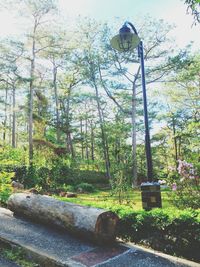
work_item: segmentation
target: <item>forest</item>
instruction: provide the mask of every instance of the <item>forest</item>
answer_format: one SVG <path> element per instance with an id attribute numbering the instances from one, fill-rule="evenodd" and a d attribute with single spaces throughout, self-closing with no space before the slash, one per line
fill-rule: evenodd
<path id="1" fill-rule="evenodd" d="M 55 0 L 40 1 L 22 0 L 24 1 L 5 1 L 1 8 L 12 8 L 24 22 L 24 32 L 8 38 L 1 37 L 0 48 L 0 162 L 0 194 L 1 202 L 9 193 L 11 180 L 19 181 L 27 188 L 35 187 L 39 190 L 54 190 L 83 183 L 108 185 L 117 190 L 135 187 L 148 180 L 147 174 L 144 134 L 144 122 L 141 73 L 137 50 L 125 53 L 116 52 L 110 45 L 110 40 L 117 32 L 123 22 L 121 18 L 112 23 L 100 22 L 90 18 L 80 17 L 71 22 L 61 17 Z M 178 49 L 169 34 L 173 27 L 164 21 L 148 16 L 137 21 L 133 20 L 138 29 L 138 33 L 144 44 L 144 54 L 150 130 L 154 180 L 159 181 L 176 191 L 183 202 L 183 192 L 188 199 L 184 205 L 195 208 L 199 208 L 200 193 L 199 189 L 200 155 L 199 137 L 200 131 L 200 60 L 199 51 L 193 52 L 191 42 L 183 49 Z"/>
<path id="2" fill-rule="evenodd" d="M 200 50 L 195 51 L 193 43 L 188 38 L 188 44 L 180 49 L 173 34 L 174 25 L 149 15 L 128 19 L 137 29 L 138 35 L 143 43 L 148 116 L 153 170 L 153 180 L 159 188 L 162 200 L 159 206 L 145 208 L 141 197 L 142 183 L 149 183 L 145 138 L 146 134 L 143 90 L 144 83 L 139 46 L 131 51 L 119 52 L 112 48 L 110 41 L 119 31 L 126 19 L 119 17 L 106 21 L 100 21 L 89 16 L 63 17 L 59 0 L 4 0 L 0 5 L 0 10 L 15 17 L 16 27 L 10 35 L 0 35 L 0 216 L 9 220 L 13 217 L 7 213 L 21 198 L 21 204 L 28 203 L 26 208 L 22 205 L 22 214 L 34 213 L 28 218 L 31 224 L 40 218 L 49 222 L 52 216 L 60 223 L 60 219 L 69 218 L 59 207 L 73 205 L 73 215 L 68 216 L 74 224 L 74 216 L 78 218 L 80 225 L 89 225 L 90 214 L 82 212 L 81 218 L 77 216 L 79 209 L 88 210 L 92 209 L 114 215 L 116 222 L 116 237 L 124 242 L 131 242 L 162 252 L 194 261 L 200 262 L 199 252 L 200 242 L 199 234 L 200 218 L 200 56 Z M 0 235 L 0 263 L 2 257 L 16 262 L 22 266 L 37 266 L 29 257 L 29 263 L 21 263 L 25 254 L 13 249 L 5 249 Z M 185 12 L 192 16 L 194 21 L 193 27 L 200 24 L 200 0 L 185 0 Z M 41 199 L 39 205 L 29 202 L 31 197 Z M 106 224 L 100 229 L 108 228 L 110 232 L 115 232 L 112 228 L 113 224 Z M 9 236 L 13 237 L 11 232 L 16 226 L 9 228 Z M 16 214 L 20 213 L 20 205 L 16 206 Z M 53 242 L 45 240 L 45 247 Z M 41 206 L 48 208 L 45 214 Z M 34 212 L 40 210 L 39 217 Z M 1 219 L 2 225 L 6 223 Z M 105 240 L 103 247 L 107 245 Z M 20 197 L 25 196 L 25 200 Z"/>

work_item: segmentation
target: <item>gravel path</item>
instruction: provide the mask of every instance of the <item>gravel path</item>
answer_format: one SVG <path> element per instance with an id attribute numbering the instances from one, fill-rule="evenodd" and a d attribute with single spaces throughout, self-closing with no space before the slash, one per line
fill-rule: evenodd
<path id="1" fill-rule="evenodd" d="M 39 261 L 42 267 L 56 266 L 81 267 L 79 266 L 92 267 L 148 267 L 193 267 L 200 266 L 199 264 L 172 257 L 167 255 L 164 257 L 146 251 L 138 247 L 116 244 L 110 247 L 106 246 L 100 247 L 83 240 L 74 237 L 64 232 L 61 232 L 49 227 L 31 222 L 27 220 L 13 216 L 12 212 L 6 209 L 0 208 L 0 242 L 8 242 L 8 243 L 23 247 L 35 260 Z M 14 263 L 0 259 L 0 267 L 20 267 Z"/>

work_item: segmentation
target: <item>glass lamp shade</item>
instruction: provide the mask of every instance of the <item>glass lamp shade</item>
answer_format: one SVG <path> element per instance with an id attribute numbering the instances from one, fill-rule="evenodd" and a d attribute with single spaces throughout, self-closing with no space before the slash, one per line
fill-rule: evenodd
<path id="1" fill-rule="evenodd" d="M 139 39 L 138 35 L 131 33 L 133 32 L 127 31 L 123 31 L 125 32 L 119 32 L 121 33 L 117 35 L 112 38 L 110 42 L 112 47 L 118 51 L 121 52 L 125 52 L 130 51 L 134 49 L 138 46 L 140 42 L 140 37 Z"/>

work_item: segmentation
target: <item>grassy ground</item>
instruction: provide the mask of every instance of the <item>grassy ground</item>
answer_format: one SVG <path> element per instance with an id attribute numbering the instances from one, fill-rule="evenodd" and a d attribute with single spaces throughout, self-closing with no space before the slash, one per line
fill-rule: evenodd
<path id="1" fill-rule="evenodd" d="M 92 206 L 93 204 L 94 206 L 98 205 L 103 207 L 110 206 L 117 204 L 119 204 L 132 207 L 135 211 L 136 210 L 142 209 L 141 192 L 138 190 L 131 190 L 127 193 L 120 196 L 118 195 L 120 194 L 113 194 L 109 191 L 98 191 L 94 193 L 88 193 L 80 194 L 75 198 L 56 197 L 58 198 L 58 199 L 75 203 L 79 204 Z M 162 202 L 162 207 L 165 208 L 171 207 L 173 206 L 169 199 L 169 192 L 163 191 L 161 192 Z"/>
<path id="2" fill-rule="evenodd" d="M 18 248 L 13 248 L 15 249 L 9 248 L 5 248 L 0 246 L 0 254 L 2 258 L 6 259 L 15 263 L 22 267 L 38 267 L 39 265 L 30 261 L 27 260 L 22 251 Z"/>

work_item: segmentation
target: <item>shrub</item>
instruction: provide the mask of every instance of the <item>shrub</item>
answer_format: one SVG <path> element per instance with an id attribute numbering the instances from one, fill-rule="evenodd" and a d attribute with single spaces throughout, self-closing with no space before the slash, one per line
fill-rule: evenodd
<path id="1" fill-rule="evenodd" d="M 140 210 L 134 210 L 130 207 L 123 205 L 116 205 L 112 206 L 107 202 L 103 204 L 93 202 L 89 205 L 95 206 L 98 208 L 103 208 L 108 209 L 118 214 L 119 218 L 120 218 L 117 231 L 117 236 L 126 241 L 130 241 L 147 246 L 160 251 L 173 255 L 184 257 L 191 260 L 200 261 L 199 246 L 200 248 L 200 210 L 187 209 L 183 210 L 179 210 L 175 208 L 158 209 L 154 209 L 150 211 Z"/>
<path id="2" fill-rule="evenodd" d="M 65 191 L 72 192 L 74 192 L 76 190 L 74 186 L 70 185 L 65 185 L 67 186 L 64 186 Z"/>
<path id="3" fill-rule="evenodd" d="M 49 169 L 45 167 L 40 167 L 42 168 L 38 168 L 37 171 L 37 185 L 43 189 L 45 190 L 48 189 L 49 185 L 50 170 Z"/>
<path id="4" fill-rule="evenodd" d="M 198 210 L 187 209 L 183 211 L 178 210 L 174 209 L 156 209 L 148 212 L 146 211 L 127 211 L 118 210 L 118 214 L 120 217 L 120 221 L 118 229 L 118 235 L 120 238 L 143 244 L 149 246 L 153 248 L 173 255 L 182 256 L 195 261 L 200 261 L 200 258 L 198 249 L 200 246 L 200 211 Z"/>
<path id="5" fill-rule="evenodd" d="M 188 208 L 192 208 L 196 209 L 200 208 L 200 179 L 198 175 L 197 176 L 197 171 L 193 165 L 193 164 L 186 162 L 187 161 L 178 160 L 178 165 L 177 172 L 175 169 L 171 176 L 170 182 L 172 187 L 172 191 L 171 198 L 173 205 L 181 209 Z"/>
<path id="6" fill-rule="evenodd" d="M 0 202 L 4 204 L 5 204 L 10 195 L 11 195 L 12 191 L 11 182 L 11 178 L 15 177 L 14 176 L 14 173 L 2 172 L 0 174 Z"/>
<path id="7" fill-rule="evenodd" d="M 117 195 L 117 197 L 118 203 L 122 204 L 125 200 L 125 202 L 129 202 L 128 191 L 129 193 L 130 187 L 130 181 L 125 174 L 124 170 L 117 170 L 116 172 L 110 180 L 111 190 L 112 188 L 111 194 Z"/>
<path id="8" fill-rule="evenodd" d="M 14 179 L 24 184 L 25 188 L 29 188 L 38 186 L 45 190 L 61 188 L 66 184 L 69 185 L 74 186 L 78 185 L 82 183 L 94 184 L 97 182 L 103 184 L 108 183 L 108 179 L 105 178 L 103 173 L 98 173 L 94 171 L 84 171 L 77 169 L 72 169 L 68 166 L 63 164 L 51 166 L 51 168 L 44 167 L 30 166 L 4 166 L 4 172 L 15 172 Z"/>
<path id="9" fill-rule="evenodd" d="M 77 191 L 81 191 L 91 193 L 95 191 L 95 187 L 92 185 L 88 183 L 81 183 L 77 185 L 76 188 Z"/>

